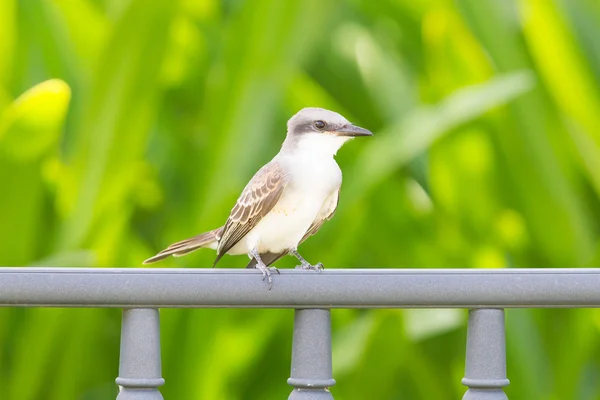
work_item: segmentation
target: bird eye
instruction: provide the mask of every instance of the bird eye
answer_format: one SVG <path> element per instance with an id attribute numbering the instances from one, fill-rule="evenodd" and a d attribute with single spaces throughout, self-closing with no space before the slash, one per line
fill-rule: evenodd
<path id="1" fill-rule="evenodd" d="M 317 129 L 321 130 L 325 128 L 326 127 L 326 123 L 325 122 L 321 120 L 316 120 L 318 121 L 315 121 L 314 125 Z"/>

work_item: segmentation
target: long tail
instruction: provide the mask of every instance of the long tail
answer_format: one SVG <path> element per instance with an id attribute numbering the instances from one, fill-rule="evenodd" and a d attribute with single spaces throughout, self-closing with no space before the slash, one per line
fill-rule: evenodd
<path id="1" fill-rule="evenodd" d="M 218 228 L 198 235 L 173 244 L 156 255 L 144 261 L 143 264 L 148 264 L 159 261 L 172 255 L 176 257 L 182 256 L 187 254 L 200 248 L 209 248 L 213 247 L 216 248 L 217 238 L 220 234 L 223 227 Z"/>

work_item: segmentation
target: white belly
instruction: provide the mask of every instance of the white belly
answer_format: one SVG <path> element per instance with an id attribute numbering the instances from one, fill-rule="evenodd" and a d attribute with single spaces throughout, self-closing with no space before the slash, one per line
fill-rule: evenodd
<path id="1" fill-rule="evenodd" d="M 249 248 L 256 246 L 261 253 L 266 252 L 276 253 L 296 247 L 308 229 L 315 219 L 321 208 L 325 196 L 303 196 L 300 198 L 291 194 L 281 200 L 270 213 L 266 215 L 248 235 L 246 241 Z"/>
<path id="2" fill-rule="evenodd" d="M 325 163 L 307 163 L 300 169 L 301 164 L 296 160 L 293 170 L 297 172 L 295 176 L 290 176 L 290 181 L 276 205 L 237 245 L 232 248 L 229 254 L 240 254 L 247 253 L 253 248 L 257 248 L 260 253 L 270 252 L 277 253 L 297 247 L 302 238 L 319 214 L 324 205 L 331 195 L 337 192 L 341 183 L 341 171 L 332 158 Z"/>

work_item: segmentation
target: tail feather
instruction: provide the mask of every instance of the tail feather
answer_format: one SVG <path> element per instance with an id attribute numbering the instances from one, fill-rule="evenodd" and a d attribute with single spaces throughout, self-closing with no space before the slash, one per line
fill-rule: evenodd
<path id="1" fill-rule="evenodd" d="M 198 249 L 216 244 L 217 240 L 221 233 L 223 227 L 220 227 L 211 231 L 200 234 L 191 238 L 174 243 L 154 256 L 144 261 L 143 264 L 148 264 L 162 260 L 172 255 L 177 257 L 185 255 Z"/>

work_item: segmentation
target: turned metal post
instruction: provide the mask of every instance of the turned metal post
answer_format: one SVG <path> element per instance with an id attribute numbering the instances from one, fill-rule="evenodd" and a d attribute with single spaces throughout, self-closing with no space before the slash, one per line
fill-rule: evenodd
<path id="1" fill-rule="evenodd" d="M 119 375 L 115 382 L 119 385 L 119 393 L 116 400 L 164 400 L 157 388 L 165 383 L 161 375 L 160 332 L 158 309 L 124 309 L 122 320 Z"/>
<path id="2" fill-rule="evenodd" d="M 506 373 L 505 329 L 503 309 L 474 309 L 469 311 L 466 358 L 465 376 L 462 380 L 462 384 L 469 387 L 462 400 L 509 400 L 502 388 L 509 384 Z"/>
<path id="3" fill-rule="evenodd" d="M 292 356 L 291 376 L 288 380 L 288 384 L 295 387 L 287 400 L 334 400 L 328 388 L 336 384 L 332 376 L 331 324 L 330 309 L 295 309 Z"/>

